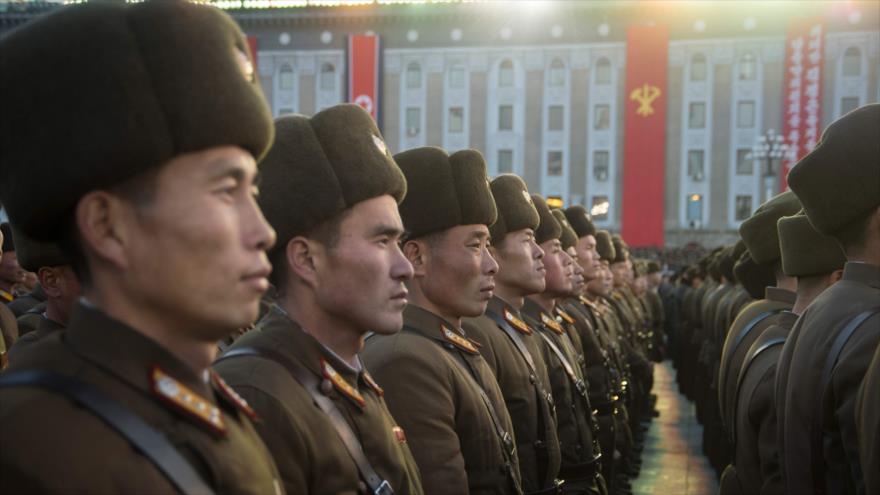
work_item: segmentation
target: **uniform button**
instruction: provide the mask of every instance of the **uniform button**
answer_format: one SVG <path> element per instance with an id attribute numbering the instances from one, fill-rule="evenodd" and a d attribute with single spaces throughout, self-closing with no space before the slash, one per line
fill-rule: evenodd
<path id="1" fill-rule="evenodd" d="M 534 445 L 534 448 L 539 449 L 543 448 L 544 446 L 543 442 L 540 440 L 536 440 L 533 445 Z"/>
<path id="2" fill-rule="evenodd" d="M 320 388 L 323 394 L 325 395 L 329 395 L 333 388 L 333 384 L 328 379 L 324 379 L 320 384 Z"/>
<path id="3" fill-rule="evenodd" d="M 529 379 L 530 383 L 535 384 L 536 382 L 536 377 L 534 374 L 530 374 L 529 377 Z"/>

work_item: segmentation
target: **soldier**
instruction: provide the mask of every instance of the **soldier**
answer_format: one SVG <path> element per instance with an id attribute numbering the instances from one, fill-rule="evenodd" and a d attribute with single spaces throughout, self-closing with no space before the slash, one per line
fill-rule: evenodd
<path id="1" fill-rule="evenodd" d="M 23 268 L 37 273 L 48 298 L 46 304 L 37 306 L 35 308 L 43 307 L 38 311 L 30 310 L 18 319 L 20 337 L 8 354 L 11 360 L 25 348 L 58 330 L 65 328 L 69 321 L 71 313 L 81 293 L 81 286 L 71 265 L 70 259 L 56 243 L 40 242 L 30 238 L 18 229 L 13 227 L 18 243 L 19 261 Z"/>
<path id="2" fill-rule="evenodd" d="M 662 362 L 666 356 L 666 349 L 667 345 L 664 338 L 666 326 L 666 318 L 664 305 L 664 301 L 660 293 L 660 288 L 663 281 L 660 264 L 654 260 L 646 262 L 647 290 L 644 296 L 650 309 L 650 313 L 652 318 L 651 323 L 652 347 L 654 354 L 652 357 L 655 362 Z"/>
<path id="3" fill-rule="evenodd" d="M 718 400 L 721 417 L 729 436 L 732 418 L 733 396 L 742 361 L 754 341 L 763 330 L 776 322 L 782 311 L 791 310 L 796 298 L 796 280 L 786 275 L 782 270 L 777 223 L 781 217 L 794 215 L 800 210 L 801 206 L 797 198 L 790 190 L 769 200 L 760 206 L 751 217 L 742 223 L 739 230 L 751 258 L 757 264 L 772 268 L 776 285 L 766 287 L 764 297 L 749 304 L 737 316 L 726 335 L 719 366 L 718 383 Z"/>
<path id="4" fill-rule="evenodd" d="M 261 207 L 278 234 L 279 244 L 269 253 L 274 266 L 272 281 L 277 290 L 277 301 L 254 330 L 237 339 L 214 367 L 263 419 L 256 427 L 272 453 L 288 493 L 350 493 L 354 492 L 422 494 L 419 472 L 403 433 L 386 408 L 382 390 L 365 369 L 358 355 L 368 330 L 388 335 L 400 331 L 407 293 L 404 283 L 413 277 L 412 267 L 397 246 L 403 231 L 397 205 L 406 193 L 406 182 L 369 114 L 358 105 L 342 104 L 324 110 L 310 118 L 296 114 L 276 120 L 276 140 L 262 164 Z"/>
<path id="5" fill-rule="evenodd" d="M 0 371 L 4 370 L 8 363 L 7 335 L 10 335 L 9 341 L 12 341 L 11 335 L 17 335 L 18 331 L 17 324 L 14 315 L 3 303 L 0 303 Z M 0 231 L 0 262 L 2 262 L 3 254 L 3 249 L 6 245 L 5 236 L 2 229 Z"/>
<path id="6" fill-rule="evenodd" d="M 849 113 L 829 126 L 814 150 L 798 162 L 789 175 L 789 184 L 800 200 L 811 224 L 821 233 L 833 237 L 841 244 L 847 259 L 842 280 L 821 294 L 801 316 L 786 340 L 778 365 L 776 380 L 776 402 L 784 481 L 788 492 L 865 493 L 855 420 L 855 405 L 858 389 L 880 339 L 880 225 L 880 150 L 876 144 L 880 131 L 880 105 L 872 104 Z"/>
<path id="7" fill-rule="evenodd" d="M 463 320 L 463 327 L 467 334 L 479 342 L 480 350 L 496 377 L 512 420 L 519 458 L 524 493 L 559 493 L 561 484 L 558 479 L 561 455 L 557 433 L 555 412 L 546 363 L 543 359 L 541 337 L 523 321 L 520 311 L 526 296 L 542 292 L 545 286 L 543 258 L 544 252 L 535 242 L 535 231 L 539 223 L 538 213 L 522 179 L 512 174 L 502 174 L 491 182 L 491 187 L 499 218 L 490 228 L 491 254 L 500 266 L 495 277 L 495 291 L 484 316 Z"/>
<path id="8" fill-rule="evenodd" d="M 7 245 L 3 248 L 9 252 L 9 256 L 4 262 L 0 262 L 0 287 L 5 279 L 8 285 L 7 290 L 0 289 L 0 303 L 5 303 L 17 319 L 38 305 L 40 312 L 44 310 L 47 297 L 41 286 L 37 283 L 33 290 L 24 293 L 21 289 L 29 283 L 29 278 L 33 271 L 26 271 L 21 260 L 22 241 L 20 241 L 21 233 L 15 229 L 9 223 L 5 223 L 0 227 L 5 233 L 5 241 Z M 30 326 L 19 324 L 19 336 L 23 335 L 32 329 Z M 14 240 L 19 242 L 17 249 Z"/>
<path id="9" fill-rule="evenodd" d="M 519 469 L 511 421 L 495 376 L 480 354 L 478 346 L 461 330 L 461 318 L 482 315 L 492 295 L 498 265 L 488 252 L 489 226 L 496 221 L 497 212 L 486 175 L 486 164 L 481 154 L 473 150 L 463 150 L 449 155 L 440 148 L 424 147 L 399 153 L 394 157 L 407 179 L 408 192 L 399 209 L 407 237 L 403 243 L 403 251 L 414 267 L 414 279 L 408 283 L 410 301 L 405 310 L 403 330 L 395 335 L 373 335 L 367 340 L 363 354 L 364 363 L 385 390 L 384 397 L 392 414 L 407 433 L 407 441 L 420 468 L 425 492 L 435 494 L 521 494 Z"/>
<path id="10" fill-rule="evenodd" d="M 859 441 L 860 458 L 865 480 L 865 493 L 880 493 L 880 396 L 877 392 L 880 388 L 880 346 L 878 346 L 860 389 L 858 401 L 856 405 L 857 412 L 856 425 Z"/>
<path id="11" fill-rule="evenodd" d="M 19 264 L 13 235 L 9 222 L 5 222 L 0 225 L 0 233 L 3 239 L 2 250 L 5 254 L 0 262 L 0 303 L 7 304 L 13 301 L 15 297 L 13 288 L 18 284 L 23 283 L 25 279 L 25 273 Z"/>
<path id="12" fill-rule="evenodd" d="M 56 332 L 21 353 L 0 379 L 0 493 L 284 493 L 273 460 L 251 424 L 252 410 L 210 370 L 218 340 L 254 318 L 270 272 L 265 252 L 276 236 L 263 217 L 253 196 L 257 161 L 272 142 L 270 113 L 254 75 L 246 39 L 233 20 L 219 9 L 185 2 L 149 2 L 134 5 L 95 3 L 59 9 L 8 34 L 0 42 L 0 86 L 16 97 L 5 102 L 0 123 L 3 154 L 0 163 L 0 196 L 12 222 L 26 234 L 42 241 L 60 242 L 71 255 L 84 292 L 64 332 Z M 64 91 L 46 89 L 44 83 L 63 85 Z"/>
<path id="13" fill-rule="evenodd" d="M 541 293 L 526 296 L 522 313 L 527 324 L 537 332 L 543 342 L 542 351 L 549 372 L 550 386 L 556 406 L 558 435 L 562 457 L 560 476 L 567 481 L 562 492 L 576 494 L 600 494 L 598 450 L 594 451 L 593 432 L 594 419 L 579 357 L 566 328 L 569 324 L 556 315 L 557 301 L 572 292 L 573 261 L 561 244 L 562 227 L 555 219 L 544 199 L 538 195 L 532 195 L 532 199 L 539 216 L 539 225 L 535 232 L 535 240 L 544 252 L 545 288 Z"/>
<path id="14" fill-rule="evenodd" d="M 819 294 L 840 279 L 845 261 L 844 255 L 835 240 L 817 233 L 803 214 L 780 219 L 778 223 L 782 268 L 786 276 L 797 277 L 797 297 L 792 310 L 782 312 L 776 322 L 761 331 L 750 348 L 741 366 L 732 400 L 731 428 L 735 450 L 733 464 L 724 471 L 721 484 L 721 495 L 745 493 L 784 494 L 777 441 L 777 416 L 774 401 L 774 388 L 777 360 L 786 337 L 797 319 Z"/>

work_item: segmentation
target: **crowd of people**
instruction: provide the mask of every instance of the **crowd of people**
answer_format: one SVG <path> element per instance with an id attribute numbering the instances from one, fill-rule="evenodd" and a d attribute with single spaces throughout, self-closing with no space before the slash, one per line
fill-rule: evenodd
<path id="1" fill-rule="evenodd" d="M 0 40 L 0 85 L 15 96 L 0 114 L 0 200 L 11 220 L 2 226 L 0 264 L 0 493 L 505 494 L 627 494 L 640 469 L 645 433 L 657 413 L 652 367 L 671 356 L 682 390 L 696 402 L 707 454 L 721 476 L 723 493 L 870 493 L 878 490 L 878 457 L 880 296 L 880 153 L 865 133 L 880 135 L 880 106 L 864 107 L 837 121 L 789 177 L 792 189 L 761 206 L 741 229 L 742 241 L 705 253 L 693 247 L 669 254 L 631 251 L 624 238 L 596 227 L 582 206 L 552 209 L 515 174 L 490 178 L 480 152 L 423 147 L 392 154 L 371 116 L 358 105 L 341 104 L 308 116 L 270 117 L 241 29 L 218 8 L 181 1 L 155 1 L 137 4 L 93 3 L 64 8 L 27 24 Z M 44 92 L 48 73 L 65 91 Z"/>

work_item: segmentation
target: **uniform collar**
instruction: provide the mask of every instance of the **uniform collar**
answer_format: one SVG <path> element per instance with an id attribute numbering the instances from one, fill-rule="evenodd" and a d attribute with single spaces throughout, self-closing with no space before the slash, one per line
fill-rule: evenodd
<path id="1" fill-rule="evenodd" d="M 844 267 L 843 280 L 852 281 L 866 285 L 876 289 L 880 289 L 880 266 L 862 262 L 847 262 Z"/>
<path id="2" fill-rule="evenodd" d="M 497 296 L 493 296 L 490 300 L 487 307 L 487 311 L 491 311 L 491 312 L 496 314 L 503 315 L 505 310 L 506 310 L 514 314 L 514 316 L 521 318 L 520 310 L 518 310 L 501 298 Z"/>
<path id="3" fill-rule="evenodd" d="M 794 292 L 789 290 L 776 287 L 765 287 L 765 299 L 772 301 L 785 303 L 791 306 L 796 302 L 797 294 Z"/>

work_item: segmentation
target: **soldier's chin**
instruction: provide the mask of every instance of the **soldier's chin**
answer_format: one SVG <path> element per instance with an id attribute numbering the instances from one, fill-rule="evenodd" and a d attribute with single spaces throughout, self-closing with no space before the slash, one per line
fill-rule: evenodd
<path id="1" fill-rule="evenodd" d="M 370 329 L 375 333 L 381 335 L 392 335 L 397 333 L 403 328 L 403 318 L 402 312 L 396 315 L 390 315 L 372 324 Z"/>

